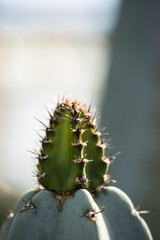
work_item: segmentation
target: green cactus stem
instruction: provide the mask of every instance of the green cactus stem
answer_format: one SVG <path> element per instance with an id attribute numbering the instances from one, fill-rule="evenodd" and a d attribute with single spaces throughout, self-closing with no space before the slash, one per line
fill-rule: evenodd
<path id="1" fill-rule="evenodd" d="M 104 178 L 106 175 L 109 163 L 109 159 L 106 157 L 104 152 L 105 146 L 101 141 L 100 136 L 100 132 L 98 132 L 90 112 L 88 112 L 85 106 L 80 104 L 76 99 L 70 98 L 58 103 L 53 115 L 50 114 L 50 118 L 49 125 L 46 129 L 46 136 L 42 140 L 42 146 L 38 158 L 38 162 L 37 166 L 38 170 L 37 175 L 38 180 L 41 185 L 48 189 L 54 190 L 56 192 L 71 192 L 81 188 L 85 188 L 91 190 L 95 189 L 104 182 Z"/>

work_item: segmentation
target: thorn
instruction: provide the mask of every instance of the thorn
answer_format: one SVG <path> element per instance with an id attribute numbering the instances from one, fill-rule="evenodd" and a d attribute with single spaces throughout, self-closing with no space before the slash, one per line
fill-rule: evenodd
<path id="1" fill-rule="evenodd" d="M 96 119 L 97 111 L 92 118 L 93 121 Z"/>
<path id="2" fill-rule="evenodd" d="M 92 132 L 93 135 L 101 136 L 101 132 L 97 131 Z"/>
<path id="3" fill-rule="evenodd" d="M 22 196 L 22 201 L 26 204 L 27 204 L 27 200 L 26 202 L 25 200 Z"/>
<path id="4" fill-rule="evenodd" d="M 38 180 L 39 180 L 45 177 L 46 175 L 46 173 L 45 172 L 41 172 L 41 171 L 37 173 L 37 176 Z"/>
<path id="5" fill-rule="evenodd" d="M 34 150 L 34 151 L 28 150 L 26 149 L 29 153 L 36 155 L 36 156 L 40 154 L 37 151 Z M 35 152 L 34 151 L 35 151 Z"/>
<path id="6" fill-rule="evenodd" d="M 87 156 L 88 152 L 87 151 L 84 155 L 84 158 Z"/>
<path id="7" fill-rule="evenodd" d="M 101 141 L 101 144 L 105 144 L 104 143 L 106 139 L 107 138 L 103 138 Z"/>
<path id="8" fill-rule="evenodd" d="M 65 100 L 65 94 L 63 94 L 62 99 L 61 101 L 64 102 Z"/>
<path id="9" fill-rule="evenodd" d="M 107 129 L 108 123 L 107 126 L 104 126 L 98 130 L 101 132 L 101 133 L 105 131 Z"/>
<path id="10" fill-rule="evenodd" d="M 35 117 L 35 119 L 45 127 L 47 128 L 47 126 L 41 121 Z"/>
<path id="11" fill-rule="evenodd" d="M 138 211 L 139 208 L 140 210 L 140 205 L 137 206 L 133 209 L 132 214 L 135 214 L 137 211 L 140 215 L 143 214 L 149 214 L 155 212 L 155 209 L 151 210 L 144 210 Z"/>
<path id="12" fill-rule="evenodd" d="M 77 133 L 78 138 L 79 137 L 81 133 L 82 135 L 86 130 L 87 129 L 83 129 L 82 130 L 83 126 L 79 126 L 79 127 L 75 129 L 71 127 L 72 133 Z"/>
<path id="13" fill-rule="evenodd" d="M 83 177 L 77 177 L 75 181 L 77 182 L 75 183 L 82 185 L 82 186 L 89 181 L 88 180 L 85 176 L 81 176 Z"/>
<path id="14" fill-rule="evenodd" d="M 85 216 L 89 218 L 91 220 L 95 222 L 96 222 L 98 218 L 97 215 L 98 214 L 104 211 L 104 207 L 103 206 L 101 210 L 100 208 L 100 210 L 96 212 L 95 210 L 95 212 L 91 211 L 86 212 L 85 214 L 81 216 L 81 217 Z"/>
<path id="15" fill-rule="evenodd" d="M 98 117 L 97 114 L 99 113 L 96 112 L 92 119 L 92 121 L 97 121 L 101 118 L 100 114 Z"/>
<path id="16" fill-rule="evenodd" d="M 36 134 L 42 139 L 44 138 L 35 130 Z"/>
<path id="17" fill-rule="evenodd" d="M 111 163 L 112 162 L 116 159 L 116 157 L 123 152 L 120 151 L 112 155 L 109 155 L 108 157 Z"/>
<path id="18" fill-rule="evenodd" d="M 33 199 L 29 200 L 29 202 L 24 204 L 26 205 L 18 212 L 20 213 L 24 211 L 25 211 L 30 208 L 31 209 L 35 208 L 35 207 L 32 203 L 31 205 L 31 200 Z M 25 202 L 23 198 L 21 199 Z"/>
<path id="19" fill-rule="evenodd" d="M 94 96 L 92 96 L 88 109 L 88 112 L 90 112 L 92 103 L 93 103 L 93 100 Z"/>
<path id="20" fill-rule="evenodd" d="M 101 135 L 104 136 L 108 136 L 110 134 L 106 132 L 105 133 L 101 132 Z"/>
<path id="21" fill-rule="evenodd" d="M 37 157 L 39 160 L 44 160 L 48 159 L 48 155 L 42 153 L 42 154 Z"/>
<path id="22" fill-rule="evenodd" d="M 43 143 L 48 143 L 46 144 L 51 143 L 52 143 L 52 140 L 50 139 L 45 138 L 40 142 Z"/>
<path id="23" fill-rule="evenodd" d="M 50 122 L 50 124 L 53 124 L 54 122 L 58 123 L 59 122 L 59 118 L 57 117 L 51 117 Z M 46 128 L 47 128 L 47 127 L 46 126 Z"/>
<path id="24" fill-rule="evenodd" d="M 31 172 L 34 174 L 30 176 L 34 177 L 37 177 L 38 171 L 37 169 L 33 169 L 35 170 Z M 36 165 L 37 165 L 37 164 L 36 163 Z"/>
<path id="25" fill-rule="evenodd" d="M 52 116 L 52 115 L 46 106 L 44 104 L 44 107 L 48 113 L 51 118 Z"/>
<path id="26" fill-rule="evenodd" d="M 60 100 L 60 96 L 59 94 L 57 101 L 57 109 L 59 107 L 60 103 L 59 104 Z M 62 100 L 63 102 L 63 97 Z"/>
<path id="27" fill-rule="evenodd" d="M 106 142 L 109 143 L 112 139 L 113 138 L 109 138 L 109 140 L 108 138 Z"/>
<path id="28" fill-rule="evenodd" d="M 142 214 L 149 214 L 155 212 L 155 209 L 151 210 L 142 210 L 137 212 L 141 215 Z"/>
<path id="29" fill-rule="evenodd" d="M 94 160 L 90 160 L 86 159 L 85 158 L 87 154 L 87 151 L 83 157 L 79 157 L 75 156 L 76 158 L 76 159 L 72 161 L 75 163 L 87 163 L 92 161 Z"/>
<path id="30" fill-rule="evenodd" d="M 83 117 L 82 116 L 83 120 L 85 120 L 91 122 L 92 122 L 92 117 L 91 113 L 85 113 Z"/>
<path id="31" fill-rule="evenodd" d="M 105 149 L 106 148 L 106 144 L 103 144 L 99 143 L 95 145 L 97 146 L 97 147 Z"/>
<path id="32" fill-rule="evenodd" d="M 115 147 L 111 146 L 111 138 L 109 139 L 101 145 L 104 145 L 106 147 L 104 148 L 112 149 Z"/>
<path id="33" fill-rule="evenodd" d="M 52 127 L 48 127 L 45 129 L 40 129 L 43 131 L 47 132 L 51 132 L 55 133 L 56 131 L 56 129 Z"/>
<path id="34" fill-rule="evenodd" d="M 76 142 L 72 143 L 72 146 L 86 146 L 88 141 L 84 142 Z"/>
<path id="35" fill-rule="evenodd" d="M 104 182 L 105 185 L 109 183 L 109 182 L 116 183 L 116 180 L 115 180 L 111 178 L 111 174 L 109 173 L 107 174 L 106 174 L 103 176 Z"/>
<path id="36" fill-rule="evenodd" d="M 92 160 L 85 159 L 81 158 L 79 158 L 72 161 L 75 163 L 79 163 L 77 164 L 82 163 L 87 163 L 91 161 L 94 161 Z"/>
<path id="37" fill-rule="evenodd" d="M 105 156 L 103 156 L 102 159 L 103 162 L 107 164 L 110 164 L 111 162 L 109 158 Z"/>
<path id="38" fill-rule="evenodd" d="M 34 149 L 33 149 L 37 154 L 38 155 L 39 155 L 38 151 Z"/>
<path id="39" fill-rule="evenodd" d="M 47 127 L 46 130 L 48 132 L 54 132 L 52 133 L 56 132 L 56 129 L 55 128 Z"/>

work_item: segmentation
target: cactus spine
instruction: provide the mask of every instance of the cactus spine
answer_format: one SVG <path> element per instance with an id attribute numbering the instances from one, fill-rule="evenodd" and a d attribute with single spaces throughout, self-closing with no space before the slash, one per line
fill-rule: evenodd
<path id="1" fill-rule="evenodd" d="M 146 224 L 134 207 L 127 195 L 117 188 L 106 186 L 107 176 L 107 170 L 110 162 L 109 158 L 105 156 L 105 150 L 104 138 L 101 142 L 100 136 L 90 112 L 75 99 L 69 98 L 58 103 L 54 113 L 50 115 L 49 127 L 46 127 L 46 134 L 42 141 L 40 152 L 37 156 L 38 160 L 36 177 L 43 188 L 27 193 L 17 204 L 10 219 L 3 224 L 0 234 L 0 240 L 28 240 L 32 239 L 37 240 L 66 240 L 73 239 L 82 240 L 87 240 L 91 239 L 96 240 L 152 240 L 151 234 Z"/>

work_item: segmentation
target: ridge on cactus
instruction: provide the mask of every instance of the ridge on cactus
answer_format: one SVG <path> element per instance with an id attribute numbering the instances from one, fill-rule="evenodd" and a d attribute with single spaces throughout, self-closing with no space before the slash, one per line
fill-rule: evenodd
<path id="1" fill-rule="evenodd" d="M 1 229 L 0 236 L 0 240 L 28 240 L 32 239 L 37 240 L 82 240 L 87 240 L 91 239 L 96 240 L 153 240 L 150 231 L 147 225 L 133 205 L 127 195 L 117 188 L 107 186 L 108 180 L 107 172 L 110 162 L 110 158 L 105 153 L 106 144 L 104 139 L 101 140 L 101 134 L 97 129 L 94 118 L 88 109 L 74 98 L 67 98 L 58 103 L 53 113 L 49 113 L 50 116 L 49 125 L 45 127 L 45 136 L 41 141 L 41 147 L 36 158 L 38 159 L 36 176 L 39 183 L 43 188 L 31 191 L 25 194 L 16 206 L 9 218 L 3 225 Z"/>

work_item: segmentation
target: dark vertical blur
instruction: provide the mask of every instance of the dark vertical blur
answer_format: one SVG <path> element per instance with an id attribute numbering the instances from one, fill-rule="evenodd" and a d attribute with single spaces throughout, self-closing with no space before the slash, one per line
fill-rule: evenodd
<path id="1" fill-rule="evenodd" d="M 127 0 L 123 2 L 120 19 L 113 40 L 113 49 L 110 70 L 108 78 L 109 85 L 106 84 L 106 92 L 104 92 L 102 111 L 102 124 L 104 125 L 109 121 L 109 126 L 108 131 L 112 138 L 112 142 L 115 147 L 114 152 L 121 150 L 122 154 L 118 156 L 116 162 L 110 168 L 111 174 L 117 181 L 116 185 L 125 191 L 131 198 L 136 206 L 140 203 L 141 209 L 155 209 L 156 211 L 147 215 L 143 216 L 146 220 L 151 230 L 154 239 L 159 239 L 160 233 L 159 225 L 160 211 L 160 144 L 160 53 L 160 1 L 142 0 Z"/>

